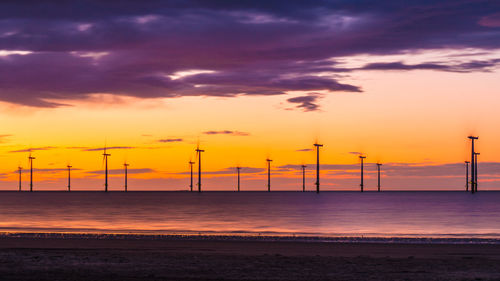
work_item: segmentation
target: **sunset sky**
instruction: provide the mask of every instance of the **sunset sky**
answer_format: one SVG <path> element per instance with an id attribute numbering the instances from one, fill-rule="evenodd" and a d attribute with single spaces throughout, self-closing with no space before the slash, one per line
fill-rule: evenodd
<path id="1" fill-rule="evenodd" d="M 479 189 L 500 189 L 500 1 L 494 1 L 315 1 L 119 1 L 1 1 L 0 9 L 0 190 L 17 190 L 17 166 L 23 166 L 23 190 L 29 186 L 28 159 L 30 148 L 35 159 L 35 190 L 66 190 L 66 165 L 72 164 L 72 190 L 103 190 L 103 146 L 109 148 L 110 190 L 123 190 L 123 162 L 129 162 L 129 190 L 187 190 L 189 183 L 189 160 L 195 160 L 197 144 L 206 151 L 202 155 L 205 190 L 235 190 L 235 166 L 242 166 L 242 190 L 266 190 L 266 157 L 273 159 L 272 190 L 301 190 L 300 164 L 308 165 L 307 189 L 313 190 L 315 178 L 313 143 L 323 143 L 321 184 L 323 190 L 359 190 L 359 153 L 366 154 L 366 190 L 376 190 L 376 161 L 383 163 L 383 188 L 390 190 L 461 190 L 465 188 L 465 161 L 470 158 L 469 134 L 479 135 Z"/>

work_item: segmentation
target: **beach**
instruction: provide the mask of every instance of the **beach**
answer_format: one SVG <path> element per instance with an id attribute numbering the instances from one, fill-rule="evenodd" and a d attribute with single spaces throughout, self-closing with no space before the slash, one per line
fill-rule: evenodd
<path id="1" fill-rule="evenodd" d="M 0 272 L 1 280 L 222 280 L 500 280 L 500 244 L 398 243 L 373 243 L 361 242 L 345 243 L 337 242 L 273 241 L 253 239 L 225 239 L 221 237 L 211 239 L 199 238 L 195 236 L 184 238 L 143 239 L 139 236 L 114 238 L 107 237 L 81 238 L 76 237 L 62 238 L 39 237 L 29 236 L 25 237 L 3 236 L 0 240 Z"/>

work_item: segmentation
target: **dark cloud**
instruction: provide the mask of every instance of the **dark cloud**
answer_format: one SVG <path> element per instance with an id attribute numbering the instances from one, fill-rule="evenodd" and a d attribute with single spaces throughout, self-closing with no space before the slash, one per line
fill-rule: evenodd
<path id="1" fill-rule="evenodd" d="M 404 1 L 335 0 L 305 1 L 298 0 L 238 1 L 122 1 L 118 5 L 116 1 L 21 1 L 0 2 L 0 50 L 23 50 L 29 53 L 0 55 L 0 100 L 23 105 L 43 107 L 56 107 L 64 105 L 67 100 L 87 99 L 91 93 L 105 93 L 143 98 L 198 96 L 282 95 L 289 91 L 329 91 L 360 92 L 360 86 L 343 83 L 335 73 L 354 70 L 337 67 L 335 57 L 363 54 L 380 55 L 445 48 L 459 49 L 475 48 L 488 50 L 500 48 L 499 10 L 500 2 L 484 0 Z M 451 65 L 444 62 L 434 62 L 412 65 L 395 62 L 382 62 L 365 66 L 364 70 L 400 70 L 423 69 L 460 72 L 485 71 L 498 63 L 489 61 L 461 61 Z M 304 110 L 315 110 L 317 104 L 310 100 L 300 104 Z M 207 72 L 185 76 L 178 73 L 190 70 L 211 70 Z"/>
<path id="2" fill-rule="evenodd" d="M 465 177 L 465 163 L 459 163 L 432 164 L 426 163 L 384 163 L 381 168 L 382 173 L 386 176 L 395 177 Z M 331 175 L 359 175 L 360 164 L 322 164 L 320 169 Z M 478 169 L 482 178 L 489 177 L 500 176 L 500 162 L 480 162 L 478 165 Z M 365 163 L 365 173 L 377 173 L 376 163 Z M 279 169 L 288 170 L 297 170 L 301 169 L 301 165 L 290 164 L 278 167 Z M 314 164 L 308 164 L 308 166 L 314 166 Z"/>
<path id="3" fill-rule="evenodd" d="M 402 62 L 395 62 L 373 63 L 368 64 L 358 69 L 363 70 L 434 70 L 454 72 L 464 72 L 485 71 L 489 71 L 500 63 L 500 59 L 491 59 L 493 60 L 481 61 L 471 61 L 455 64 L 426 63 L 417 64 L 409 65 Z"/>
<path id="4" fill-rule="evenodd" d="M 63 172 L 67 172 L 67 168 L 40 168 L 42 169 L 37 168 L 33 168 L 33 171 L 36 172 L 52 173 Z M 72 168 L 73 171 L 77 171 L 82 169 L 76 168 Z M 11 173 L 18 173 L 18 170 L 16 170 Z"/>
<path id="5" fill-rule="evenodd" d="M 81 150 L 86 151 L 104 151 L 105 149 L 108 150 L 118 150 L 129 149 L 133 149 L 137 147 L 121 146 L 111 146 L 111 147 L 93 148 L 84 148 Z"/>
<path id="6" fill-rule="evenodd" d="M 163 143 L 178 142 L 183 142 L 183 139 L 181 138 L 171 138 L 167 139 L 160 139 L 157 141 Z"/>
<path id="7" fill-rule="evenodd" d="M 48 146 L 44 146 L 46 147 L 37 147 L 25 149 L 10 151 L 8 152 L 13 153 L 30 152 L 39 151 L 55 149 L 58 147 Z"/>
<path id="8" fill-rule="evenodd" d="M 219 131 L 209 131 L 203 132 L 203 134 L 210 135 L 225 135 L 242 136 L 250 136 L 250 133 L 244 132 L 235 131 L 227 130 L 223 130 Z"/>
<path id="9" fill-rule="evenodd" d="M 319 93 L 310 93 L 304 96 L 300 96 L 292 98 L 286 100 L 290 103 L 298 104 L 296 107 L 301 109 L 306 112 L 311 111 L 315 111 L 319 110 L 319 106 L 317 103 L 318 99 L 320 99 L 323 95 Z"/>
<path id="10" fill-rule="evenodd" d="M 127 169 L 127 171 L 128 174 L 138 174 L 151 173 L 155 172 L 155 170 L 148 168 L 141 168 L 133 169 L 135 168 L 131 168 Z M 124 169 L 108 169 L 108 173 L 112 175 L 123 174 L 124 174 Z M 87 173 L 92 174 L 103 174 L 106 172 L 103 170 L 96 170 L 94 171 L 87 171 Z"/>
<path id="11" fill-rule="evenodd" d="M 306 152 L 314 150 L 311 148 L 306 148 L 304 149 L 299 149 L 295 151 L 302 152 Z"/>
<path id="12" fill-rule="evenodd" d="M 203 174 L 218 175 L 229 175 L 236 174 L 236 167 L 229 167 L 224 169 L 216 171 L 204 171 Z M 253 174 L 260 173 L 266 171 L 266 169 L 265 168 L 245 167 L 241 167 L 240 173 L 243 174 Z M 190 172 L 182 172 L 178 174 L 190 174 Z"/>

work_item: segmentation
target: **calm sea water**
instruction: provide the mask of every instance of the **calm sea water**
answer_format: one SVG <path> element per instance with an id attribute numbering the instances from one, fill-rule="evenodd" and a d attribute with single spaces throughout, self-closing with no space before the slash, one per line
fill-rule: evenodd
<path id="1" fill-rule="evenodd" d="M 267 235 L 361 236 L 384 237 L 471 237 L 500 238 L 500 192 L 480 192 L 474 195 L 463 192 L 324 192 L 320 194 L 292 192 L 206 192 L 202 193 L 174 192 L 70 192 L 36 192 L 32 193 L 0 192 L 0 232 L 46 232 L 99 233 L 178 234 L 201 233 Z"/>

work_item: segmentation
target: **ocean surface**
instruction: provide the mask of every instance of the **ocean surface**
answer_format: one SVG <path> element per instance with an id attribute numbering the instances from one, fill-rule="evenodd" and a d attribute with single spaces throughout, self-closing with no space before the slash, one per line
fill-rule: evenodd
<path id="1" fill-rule="evenodd" d="M 177 234 L 301 236 L 328 237 L 387 237 L 472 238 L 500 238 L 500 192 L 480 192 L 473 195 L 463 192 L 324 192 L 317 194 L 310 192 L 202 192 L 107 192 L 0 192 L 0 232 L 9 233 L 81 233 L 104 234 Z"/>

